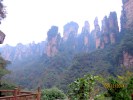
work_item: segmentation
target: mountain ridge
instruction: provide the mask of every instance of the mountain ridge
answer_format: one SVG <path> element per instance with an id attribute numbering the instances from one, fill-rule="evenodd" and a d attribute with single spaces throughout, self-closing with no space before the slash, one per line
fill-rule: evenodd
<path id="1" fill-rule="evenodd" d="M 14 68 L 19 66 L 19 69 L 18 69 L 6 77 L 5 78 L 11 81 L 13 81 L 17 84 L 31 89 L 37 87 L 37 86 L 50 88 L 54 86 L 56 86 L 64 90 L 65 91 L 68 84 L 75 80 L 77 78 L 81 77 L 86 74 L 90 73 L 101 75 L 105 77 L 106 79 L 106 77 L 111 75 L 115 77 L 116 75 L 121 74 L 125 71 L 124 70 L 123 66 L 125 66 L 125 68 L 131 68 L 130 72 L 131 71 L 133 71 L 133 30 L 131 26 L 125 27 L 123 26 L 128 23 L 127 19 L 123 19 L 126 17 L 129 19 L 131 18 L 127 16 L 122 14 L 121 21 L 121 30 L 119 33 L 119 29 L 117 19 L 117 15 L 115 12 L 111 12 L 109 17 L 105 16 L 102 22 L 102 28 L 100 31 L 100 27 L 98 23 L 98 18 L 95 19 L 94 24 L 95 28 L 91 33 L 89 27 L 89 23 L 86 21 L 84 26 L 83 26 L 81 34 L 77 35 L 78 25 L 77 23 L 72 21 L 73 22 L 67 23 L 64 27 L 64 34 L 63 39 L 58 32 L 58 28 L 57 26 L 53 26 L 48 30 L 47 35 L 47 40 L 43 46 L 41 55 L 38 55 L 41 53 L 35 51 L 39 50 L 35 46 L 37 45 L 33 45 L 35 52 L 29 52 L 34 54 L 34 56 L 30 56 L 22 58 L 22 60 L 14 60 L 17 62 L 13 62 L 9 67 L 13 69 L 10 70 L 16 70 L 11 66 L 14 66 Z M 124 1 L 123 5 L 127 4 L 131 5 L 128 2 L 131 0 L 126 0 L 127 2 Z M 26 53 L 19 53 L 21 56 Z M 23 49 L 17 49 L 21 51 Z"/>
<path id="2" fill-rule="evenodd" d="M 117 41 L 119 30 L 116 12 L 110 12 L 110 13 L 109 17 L 105 16 L 102 21 L 102 25 L 101 30 L 98 22 L 98 18 L 96 17 L 94 21 L 94 28 L 90 33 L 90 26 L 88 21 L 85 21 L 84 25 L 82 28 L 82 32 L 79 34 L 77 34 L 78 30 L 79 27 L 77 23 L 72 21 L 63 26 L 65 27 L 64 28 L 63 36 L 62 38 L 59 32 L 58 34 L 58 27 L 56 26 L 51 26 L 47 33 L 47 40 L 40 43 L 36 44 L 34 42 L 27 45 L 24 45 L 20 43 L 13 47 L 8 45 L 1 47 L 1 53 L 4 58 L 8 60 L 14 61 L 17 60 L 21 60 L 29 56 L 34 56 L 35 54 L 39 56 L 45 54 L 49 57 L 52 57 L 59 53 L 67 50 L 68 51 L 83 52 L 88 52 L 101 48 L 105 48 L 106 46 L 107 45 L 116 43 Z"/>

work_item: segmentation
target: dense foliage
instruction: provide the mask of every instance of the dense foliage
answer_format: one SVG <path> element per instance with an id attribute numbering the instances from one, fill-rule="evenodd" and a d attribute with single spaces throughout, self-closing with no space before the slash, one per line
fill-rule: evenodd
<path id="1" fill-rule="evenodd" d="M 5 60 L 0 56 L 0 90 L 3 89 L 14 89 L 15 85 L 5 82 L 2 80 L 3 76 L 6 76 L 4 75 L 9 74 L 9 70 L 6 69 L 7 64 L 10 64 L 10 62 Z M 3 95 L 0 91 L 0 96 L 5 95 L 4 93 Z M 7 95 L 8 94 L 6 94 L 6 95 Z"/>
<path id="2" fill-rule="evenodd" d="M 112 97 L 112 100 L 131 100 L 131 96 L 133 92 L 133 83 L 132 85 L 133 77 L 131 76 L 126 76 L 129 75 L 129 73 L 128 71 L 126 74 L 120 77 L 119 75 L 119 77 L 114 79 L 115 78 L 112 78 L 108 79 L 108 82 L 110 86 L 110 87 L 105 89 L 107 89 L 107 94 L 104 95 L 107 97 Z M 123 77 L 127 77 L 126 79 L 126 83 L 125 81 L 125 78 Z M 133 73 L 130 74 L 131 75 L 133 75 Z"/>
<path id="3" fill-rule="evenodd" d="M 0 56 L 0 81 L 1 79 L 4 75 L 5 75 L 9 73 L 9 72 L 6 68 L 7 64 L 11 63 L 10 62 L 5 60 Z"/>
<path id="4" fill-rule="evenodd" d="M 1 25 L 1 20 L 5 18 L 6 17 L 6 13 L 5 6 L 3 4 L 3 0 L 0 0 L 0 23 Z"/>
<path id="5" fill-rule="evenodd" d="M 94 90 L 96 93 L 96 89 L 95 91 L 94 89 L 96 82 L 97 78 L 98 80 L 98 76 L 86 75 L 82 78 L 80 78 L 75 81 L 69 85 L 69 93 L 68 91 L 70 100 L 86 100 L 91 99 L 89 100 L 93 99 L 96 94 L 95 95 Z"/>
<path id="6" fill-rule="evenodd" d="M 57 88 L 53 87 L 54 88 L 46 89 L 42 90 L 42 93 L 41 100 L 52 100 L 61 99 L 65 99 L 66 97 L 66 95 L 62 92 L 64 91 L 62 91 Z"/>

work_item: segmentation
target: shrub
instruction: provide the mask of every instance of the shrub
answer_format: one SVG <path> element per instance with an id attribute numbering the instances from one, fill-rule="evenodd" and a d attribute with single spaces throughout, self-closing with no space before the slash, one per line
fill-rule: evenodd
<path id="1" fill-rule="evenodd" d="M 96 81 L 98 78 L 98 76 L 88 75 L 86 75 L 82 78 L 80 78 L 75 81 L 69 85 L 69 92 L 68 93 L 70 100 L 86 100 L 94 98 L 95 92 L 94 94 L 94 89 L 96 82 Z"/>
<path id="2" fill-rule="evenodd" d="M 55 88 L 48 89 L 44 89 L 42 92 L 42 96 L 41 100 L 52 100 L 61 99 L 65 99 L 66 97 L 67 96 L 63 93 L 64 92 L 58 89 L 59 88 L 53 87 Z"/>

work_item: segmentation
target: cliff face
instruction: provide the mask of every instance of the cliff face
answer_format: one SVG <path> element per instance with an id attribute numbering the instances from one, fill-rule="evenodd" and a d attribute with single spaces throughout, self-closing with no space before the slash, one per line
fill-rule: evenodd
<path id="1" fill-rule="evenodd" d="M 116 12 L 111 12 L 109 16 L 109 20 L 108 18 L 109 22 L 109 34 L 110 42 L 111 44 L 116 43 L 116 37 L 119 32 L 118 21 L 117 20 L 117 16 Z"/>
<path id="2" fill-rule="evenodd" d="M 57 43 L 56 44 L 57 37 L 58 36 L 54 37 L 47 43 L 46 54 L 49 56 L 54 56 L 58 51 L 56 47 Z"/>
<path id="3" fill-rule="evenodd" d="M 74 37 L 77 36 L 78 30 L 79 27 L 77 23 L 72 21 L 73 22 L 68 23 L 65 25 L 64 26 L 63 39 L 65 41 L 67 41 L 70 36 L 73 35 Z"/>
<path id="4" fill-rule="evenodd" d="M 133 28 L 133 0 L 122 0 L 123 6 L 123 7 L 121 15 L 121 29 L 124 30 L 132 30 Z M 123 60 L 122 64 L 127 67 L 129 67 L 133 66 L 133 54 L 132 56 L 129 52 L 125 51 L 127 52 L 123 51 Z"/>
<path id="5" fill-rule="evenodd" d="M 96 17 L 94 21 L 94 29 L 91 34 L 92 34 L 95 41 L 95 44 L 96 48 L 99 48 L 101 42 L 100 35 L 101 37 L 100 27 L 98 23 L 98 18 Z"/>
<path id="6" fill-rule="evenodd" d="M 58 27 L 56 26 L 52 26 L 50 30 L 47 33 L 47 42 L 46 51 L 46 55 L 50 57 L 56 55 L 56 54 L 61 51 L 59 50 L 63 51 L 67 51 L 82 52 L 88 52 L 94 50 L 94 49 L 103 48 L 107 45 L 116 43 L 117 36 L 116 38 L 117 33 L 119 33 L 119 29 L 117 20 L 117 16 L 116 12 L 111 12 L 108 18 L 106 15 L 102 21 L 102 28 L 100 31 L 100 27 L 98 23 L 98 18 L 96 17 L 94 21 L 94 31 L 93 29 L 91 33 L 90 30 L 90 26 L 88 21 L 85 21 L 84 25 L 80 34 L 78 34 L 78 29 L 79 27 L 77 23 L 72 21 L 72 22 L 67 23 L 64 27 L 63 37 L 61 38 L 60 34 L 58 32 Z"/>
<path id="7" fill-rule="evenodd" d="M 102 37 L 101 41 L 103 45 L 103 47 L 102 47 L 103 49 L 105 45 L 109 43 L 109 18 L 108 20 L 107 16 L 105 16 L 102 21 L 102 28 L 101 33 L 102 31 Z"/>
<path id="8" fill-rule="evenodd" d="M 133 25 L 133 0 L 122 0 L 123 4 L 122 16 L 121 17 L 122 23 L 121 24 L 122 26 L 120 27 L 128 29 L 132 29 Z"/>
<path id="9" fill-rule="evenodd" d="M 96 28 L 92 31 L 93 37 L 94 35 L 96 49 L 99 48 L 103 48 L 107 45 L 109 44 L 113 44 L 116 43 L 117 33 L 119 33 L 119 29 L 118 25 L 117 16 L 116 12 L 110 12 L 110 14 L 108 18 L 107 17 L 107 16 L 104 17 L 102 21 L 102 24 L 101 31 L 98 23 L 98 19 L 96 18 L 94 22 L 94 27 Z"/>
<path id="10" fill-rule="evenodd" d="M 83 45 L 82 51 L 87 52 L 90 48 L 90 41 L 91 43 L 90 38 L 91 37 L 90 30 L 90 25 L 88 21 L 85 21 L 83 28 L 82 26 L 82 31 L 80 36 L 82 37 L 83 41 L 82 45 Z"/>
<path id="11" fill-rule="evenodd" d="M 45 52 L 47 56 L 50 56 L 48 57 L 56 55 L 58 52 L 58 46 L 60 42 L 60 34 L 58 32 L 58 27 L 56 26 L 52 26 L 50 30 L 49 28 L 49 31 L 47 33 L 47 41 L 46 52 Z"/>
<path id="12" fill-rule="evenodd" d="M 133 56 L 127 52 L 123 52 L 123 65 L 127 67 L 129 67 L 133 66 Z"/>

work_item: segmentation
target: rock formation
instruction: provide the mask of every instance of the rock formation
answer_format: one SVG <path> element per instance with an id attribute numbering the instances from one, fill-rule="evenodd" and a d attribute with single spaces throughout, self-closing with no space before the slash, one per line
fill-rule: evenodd
<path id="1" fill-rule="evenodd" d="M 15 48 L 11 47 L 11 51 L 10 49 L 9 51 L 10 47 L 6 47 L 8 48 L 4 50 L 6 51 L 2 51 L 5 58 L 6 59 L 14 61 L 15 60 L 20 60 L 25 58 L 29 56 L 35 55 L 42 55 L 42 53 L 45 53 L 48 57 L 52 57 L 56 55 L 57 53 L 61 51 L 74 52 L 88 52 L 99 48 L 103 48 L 107 45 L 111 43 L 112 44 L 116 42 L 116 35 L 119 31 L 117 19 L 117 16 L 115 12 L 111 12 L 108 18 L 106 15 L 102 21 L 102 27 L 100 31 L 100 27 L 98 23 L 98 18 L 96 17 L 94 21 L 94 29 L 91 33 L 90 30 L 90 26 L 88 21 L 85 21 L 81 34 L 78 34 L 78 29 L 79 27 L 77 23 L 72 21 L 73 22 L 70 22 L 65 25 L 64 26 L 64 31 L 62 39 L 59 32 L 58 34 L 58 28 L 57 26 L 53 26 L 48 30 L 47 35 L 47 41 L 46 46 L 41 44 L 43 43 L 37 44 L 34 43 L 34 42 L 26 46 L 21 44 L 18 44 Z M 46 49 L 41 49 L 42 47 Z"/>
<path id="2" fill-rule="evenodd" d="M 121 16 L 121 28 L 122 32 L 124 30 L 133 30 L 133 0 L 122 0 L 123 5 L 122 9 L 123 7 L 122 11 Z M 133 55 L 126 51 L 123 51 L 123 59 L 122 64 L 127 67 L 129 67 L 133 66 Z"/>
<path id="3" fill-rule="evenodd" d="M 43 54 L 45 46 L 46 45 L 44 41 L 40 42 L 42 43 L 35 44 L 34 42 L 26 45 L 24 45 L 20 43 L 19 43 L 15 46 L 13 46 L 5 45 L 0 48 L 0 52 L 1 54 L 4 58 L 5 59 L 13 62 L 13 61 L 25 59 L 29 57 L 41 56 Z"/>
<path id="4" fill-rule="evenodd" d="M 102 31 L 101 29 L 102 36 L 102 40 L 101 38 L 102 42 L 101 40 L 102 44 L 102 47 L 103 49 L 105 45 L 109 43 L 109 22 L 107 16 L 105 16 L 102 21 Z"/>
<path id="5" fill-rule="evenodd" d="M 64 50 L 72 51 L 76 49 L 77 45 L 77 37 L 78 29 L 79 27 L 77 23 L 72 21 L 73 22 L 70 22 L 65 25 L 64 26 L 63 38 L 63 42 L 62 40 L 64 47 L 65 45 Z"/>
<path id="6" fill-rule="evenodd" d="M 78 30 L 79 27 L 77 23 L 72 21 L 73 22 L 68 23 L 65 25 L 64 26 L 63 39 L 65 42 L 71 34 L 74 34 L 72 35 L 77 36 Z"/>
<path id="7" fill-rule="evenodd" d="M 119 29 L 118 25 L 117 16 L 116 12 L 110 12 L 109 18 L 108 19 L 106 15 L 102 21 L 102 34 L 103 38 L 102 41 L 104 45 L 106 45 L 110 43 L 113 44 L 116 42 L 116 37 L 118 32 L 119 34 Z"/>
<path id="8" fill-rule="evenodd" d="M 109 17 L 108 19 L 106 15 L 102 21 L 102 30 L 100 30 L 100 27 L 98 23 L 98 18 L 96 17 L 94 21 L 94 29 L 91 33 L 90 30 L 90 26 L 88 21 L 85 21 L 84 26 L 83 26 L 81 34 L 77 34 L 78 32 L 79 25 L 75 22 L 70 22 L 65 25 L 64 26 L 64 31 L 62 39 L 58 32 L 58 28 L 56 26 L 52 26 L 50 30 L 49 30 L 47 34 L 48 38 L 46 49 L 46 55 L 50 57 L 55 55 L 59 52 L 61 51 L 65 51 L 72 52 L 70 51 L 79 52 L 88 52 L 94 50 L 94 49 L 103 48 L 107 45 L 112 44 L 116 42 L 116 35 L 119 31 L 118 25 L 116 12 L 111 12 Z"/>
<path id="9" fill-rule="evenodd" d="M 0 50 L 1 54 L 4 58 L 5 59 L 11 61 L 13 60 L 13 56 L 12 55 L 14 52 L 14 48 L 13 47 L 8 45 L 4 45 Z"/>
<path id="10" fill-rule="evenodd" d="M 121 28 L 123 29 L 124 28 L 128 29 L 132 29 L 133 25 L 133 0 L 122 0 L 123 4 L 123 8 L 121 18 Z"/>
<path id="11" fill-rule="evenodd" d="M 118 25 L 117 16 L 116 12 L 110 12 L 110 13 L 109 17 L 105 16 L 102 21 L 102 25 L 101 30 L 100 32 L 100 27 L 98 23 L 98 18 L 96 17 L 94 21 L 94 30 L 92 32 L 93 37 L 95 41 L 95 45 L 96 49 L 99 48 L 103 48 L 107 45 L 116 43 L 117 32 L 118 33 L 119 33 L 119 29 Z"/>
<path id="12" fill-rule="evenodd" d="M 58 48 L 57 48 L 60 38 L 59 39 L 60 35 L 58 32 L 58 27 L 56 26 L 52 26 L 50 30 L 49 28 L 49 31 L 47 33 L 47 41 L 46 52 L 47 56 L 51 57 L 52 56 L 56 55 L 58 51 Z"/>
<path id="13" fill-rule="evenodd" d="M 133 56 L 131 55 L 127 52 L 123 52 L 123 64 L 124 66 L 129 67 L 133 66 Z"/>
<path id="14" fill-rule="evenodd" d="M 109 33 L 110 43 L 113 44 L 116 42 L 116 37 L 119 32 L 119 28 L 117 19 L 117 15 L 116 12 L 110 12 L 109 19 L 108 17 L 109 23 Z"/>
<path id="15" fill-rule="evenodd" d="M 100 27 L 98 23 L 98 18 L 96 17 L 94 21 L 94 30 L 92 32 L 93 36 L 95 40 L 95 43 L 96 49 L 100 47 L 101 40 L 100 35 L 101 37 Z"/>
<path id="16" fill-rule="evenodd" d="M 82 47 L 83 45 L 82 50 L 86 52 L 89 50 L 91 40 L 90 42 L 90 34 L 91 36 L 90 31 L 90 25 L 88 21 L 85 21 L 83 28 L 82 26 L 82 31 L 80 36 L 82 37 L 83 41 Z"/>

